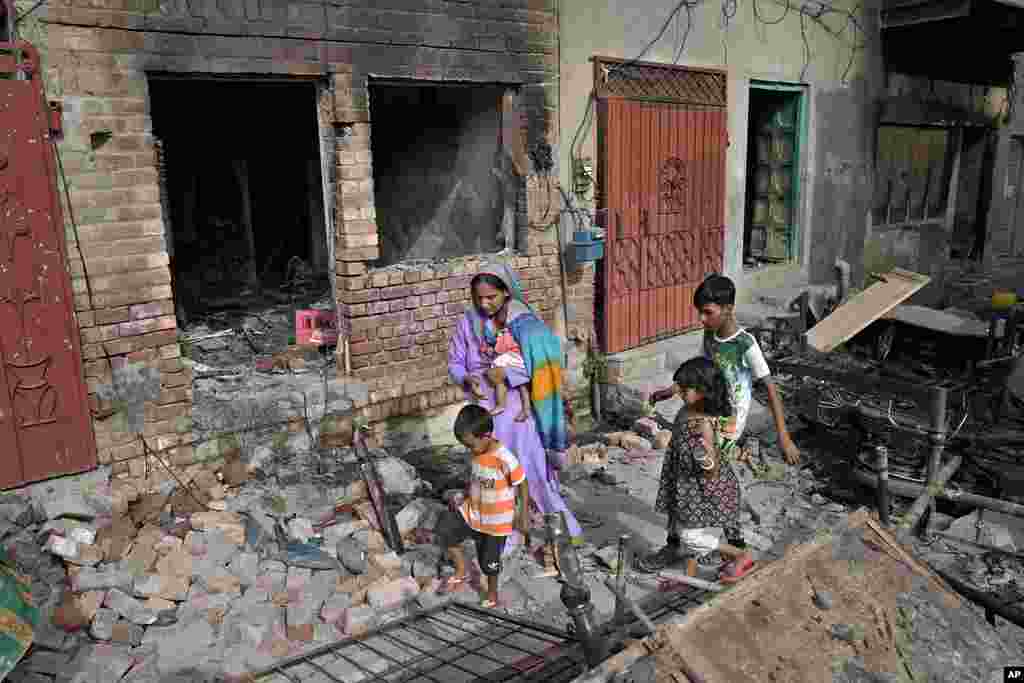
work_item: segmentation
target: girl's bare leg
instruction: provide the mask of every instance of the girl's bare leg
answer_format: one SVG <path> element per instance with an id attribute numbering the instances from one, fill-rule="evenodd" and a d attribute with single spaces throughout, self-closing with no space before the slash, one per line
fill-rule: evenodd
<path id="1" fill-rule="evenodd" d="M 493 604 L 497 605 L 498 599 L 499 575 L 487 576 L 487 599 Z"/>
<path id="2" fill-rule="evenodd" d="M 452 578 L 461 580 L 466 578 L 465 556 L 462 546 L 453 546 L 448 548 L 449 557 L 451 558 L 455 567 L 455 572 Z"/>
<path id="3" fill-rule="evenodd" d="M 749 554 L 749 551 L 741 549 L 726 543 L 721 543 L 718 549 L 720 554 L 730 560 L 734 560 L 739 559 Z"/>
<path id="4" fill-rule="evenodd" d="M 516 422 L 524 422 L 528 420 L 530 416 L 530 410 L 531 404 L 528 384 L 522 384 L 518 389 L 521 405 L 521 409 L 519 414 L 515 419 Z"/>
<path id="5" fill-rule="evenodd" d="M 491 383 L 495 390 L 495 407 L 490 413 L 495 416 L 504 412 L 507 404 L 507 400 L 508 388 L 505 382 L 506 378 L 504 369 L 500 368 L 492 368 L 486 372 L 487 379 Z"/>

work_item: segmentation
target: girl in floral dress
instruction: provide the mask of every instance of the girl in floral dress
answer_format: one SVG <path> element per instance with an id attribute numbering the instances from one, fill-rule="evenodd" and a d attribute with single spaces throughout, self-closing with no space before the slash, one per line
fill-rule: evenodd
<path id="1" fill-rule="evenodd" d="M 699 356 L 684 363 L 673 376 L 673 392 L 685 401 L 687 407 L 677 415 L 670 444 L 662 468 L 656 510 L 668 516 L 666 547 L 638 563 L 641 570 L 652 572 L 659 571 L 687 557 L 704 558 L 716 550 L 729 561 L 721 568 L 719 578 L 722 582 L 733 583 L 744 577 L 753 568 L 752 556 L 744 550 L 722 542 L 708 528 L 739 528 L 740 489 L 738 480 L 731 465 L 736 445 L 723 435 L 732 412 L 725 377 L 712 361 Z"/>

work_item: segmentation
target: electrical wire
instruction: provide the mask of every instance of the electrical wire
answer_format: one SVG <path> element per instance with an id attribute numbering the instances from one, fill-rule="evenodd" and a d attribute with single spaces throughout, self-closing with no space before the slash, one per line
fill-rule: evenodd
<path id="1" fill-rule="evenodd" d="M 850 56 L 845 66 L 840 81 L 846 82 L 859 54 L 865 47 L 865 42 L 856 40 L 857 35 L 866 36 L 857 15 L 861 10 L 860 2 L 851 9 L 835 7 L 829 0 L 815 0 L 796 7 L 791 0 L 771 0 L 783 7 L 782 13 L 778 18 L 766 19 L 761 11 L 760 0 L 751 0 L 755 21 L 765 26 L 781 24 L 793 10 L 798 14 L 804 59 L 800 74 L 800 82 L 804 81 L 814 56 L 811 48 L 807 23 L 808 19 L 834 38 L 850 47 Z M 675 5 L 667 19 L 655 36 L 649 41 L 639 55 L 625 62 L 607 68 L 605 78 L 632 66 L 644 58 L 647 54 L 663 37 L 674 21 L 677 27 L 684 9 L 686 13 L 686 28 L 673 54 L 672 64 L 678 64 L 694 25 L 694 10 L 703 4 L 706 0 L 683 0 Z M 588 96 L 583 116 L 570 143 L 570 163 L 574 168 L 579 161 L 579 151 L 582 140 L 592 127 L 597 96 L 596 84 Z M 738 0 L 721 0 L 722 30 L 726 31 L 738 12 Z M 845 21 L 841 29 L 834 28 L 825 21 L 825 17 L 834 14 L 844 17 Z M 728 62 L 727 43 L 723 37 L 726 64 Z M 843 36 L 849 31 L 855 38 L 848 41 Z"/>

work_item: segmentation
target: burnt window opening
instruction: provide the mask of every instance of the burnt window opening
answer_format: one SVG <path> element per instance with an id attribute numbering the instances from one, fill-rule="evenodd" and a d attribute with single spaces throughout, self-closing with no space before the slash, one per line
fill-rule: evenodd
<path id="1" fill-rule="evenodd" d="M 958 182 L 957 197 L 950 257 L 957 259 L 969 258 L 973 260 L 981 260 L 984 250 L 989 206 L 991 202 L 992 182 L 996 142 L 995 132 L 990 127 L 964 127 Z"/>
<path id="2" fill-rule="evenodd" d="M 875 195 L 872 210 L 872 224 L 881 229 L 908 228 L 945 223 L 949 199 L 955 140 L 950 129 L 940 127 L 896 125 L 883 124 L 878 127 Z"/>
<path id="3" fill-rule="evenodd" d="M 286 297 L 304 289 L 326 288 L 329 267 L 316 113 L 316 91 L 313 83 L 152 78 L 149 84 L 154 137 L 159 141 L 157 163 L 164 186 L 164 217 L 176 305 L 181 318 L 191 319 L 224 306 L 257 306 L 274 292 Z M 184 102 L 196 103 L 194 107 L 182 108 Z"/>
<path id="4" fill-rule="evenodd" d="M 371 82 L 369 92 L 372 127 L 371 137 L 374 201 L 380 248 L 379 268 L 403 261 L 440 259 L 492 252 L 511 246 L 520 181 L 511 170 L 502 145 L 504 86 L 394 82 Z"/>

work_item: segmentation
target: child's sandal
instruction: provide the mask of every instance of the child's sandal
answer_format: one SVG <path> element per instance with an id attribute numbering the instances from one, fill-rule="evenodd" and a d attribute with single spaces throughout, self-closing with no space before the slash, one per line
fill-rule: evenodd
<path id="1" fill-rule="evenodd" d="M 729 584 L 737 583 L 749 574 L 753 569 L 755 565 L 752 557 L 748 554 L 741 557 L 725 565 L 720 572 L 719 577 L 720 583 Z"/>
<path id="2" fill-rule="evenodd" d="M 439 594 L 445 594 L 453 592 L 459 589 L 462 585 L 466 583 L 467 579 L 464 575 L 463 577 L 447 577 L 442 583 L 438 591 Z"/>

